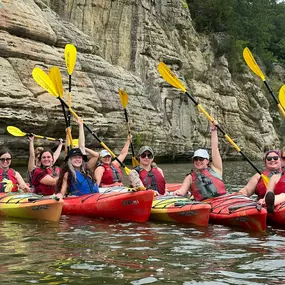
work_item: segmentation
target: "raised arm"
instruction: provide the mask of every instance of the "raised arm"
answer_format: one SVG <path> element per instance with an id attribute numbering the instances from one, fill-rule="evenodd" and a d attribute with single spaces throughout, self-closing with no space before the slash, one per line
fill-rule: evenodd
<path id="1" fill-rule="evenodd" d="M 216 172 L 222 176 L 223 172 L 222 161 L 218 147 L 218 140 L 217 129 L 215 125 L 211 125 L 211 129 L 210 127 L 211 133 L 211 140 L 212 158 L 212 162 L 211 166 Z"/>
<path id="2" fill-rule="evenodd" d="M 78 146 L 81 150 L 84 155 L 86 154 L 85 147 L 85 136 L 84 132 L 83 123 L 81 120 L 76 118 L 76 121 L 79 127 L 79 139 Z"/>
<path id="3" fill-rule="evenodd" d="M 53 164 L 55 164 L 55 163 L 59 157 L 62 149 L 63 143 L 61 138 L 59 141 L 59 144 L 56 150 L 53 155 Z"/>
<path id="4" fill-rule="evenodd" d="M 257 172 L 255 175 L 251 177 L 247 184 L 247 185 L 244 186 L 238 193 L 239 193 L 249 196 L 253 195 L 255 192 L 255 190 L 259 181 L 260 177 L 260 176 Z"/>
<path id="5" fill-rule="evenodd" d="M 91 157 L 88 162 L 87 164 L 87 168 L 94 171 L 99 157 L 99 153 L 91 149 L 85 147 L 85 150 Z"/>
<path id="6" fill-rule="evenodd" d="M 128 153 L 128 150 L 130 145 L 131 139 L 131 135 L 128 135 L 127 138 L 126 142 L 118 157 L 119 161 L 123 162 L 125 159 Z M 114 162 L 113 160 L 113 164 L 119 167 L 120 165 L 118 161 L 117 163 L 116 159 Z"/>
<path id="7" fill-rule="evenodd" d="M 29 144 L 29 156 L 28 167 L 28 171 L 30 174 L 35 167 L 36 167 L 35 162 L 35 158 L 34 141 L 34 136 L 29 136 L 30 143 Z"/>

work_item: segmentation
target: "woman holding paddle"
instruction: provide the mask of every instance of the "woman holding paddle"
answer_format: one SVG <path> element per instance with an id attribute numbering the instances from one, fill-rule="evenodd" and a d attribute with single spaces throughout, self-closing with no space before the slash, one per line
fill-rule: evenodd
<path id="1" fill-rule="evenodd" d="M 130 172 L 129 177 L 130 182 L 132 186 L 136 188 L 140 188 L 151 189 L 157 192 L 161 195 L 165 194 L 166 190 L 166 183 L 162 169 L 158 168 L 153 162 L 154 158 L 154 152 L 152 148 L 148 146 L 142 146 L 139 151 L 138 154 L 140 165 L 136 167 Z"/>
<path id="2" fill-rule="evenodd" d="M 112 162 L 112 157 L 110 153 L 106 150 L 105 149 L 101 151 L 99 155 L 100 161 L 94 173 L 95 178 L 99 187 L 121 186 L 122 184 L 123 175 L 120 167 L 120 163 L 116 160 Z M 124 161 L 128 153 L 128 151 L 131 141 L 131 135 L 128 135 L 126 142 L 118 157 L 118 161 L 122 162 Z"/>
<path id="3" fill-rule="evenodd" d="M 10 167 L 11 162 L 12 158 L 12 154 L 10 150 L 8 149 L 1 149 L 0 152 L 0 192 L 17 192 L 19 188 L 25 192 L 30 192 L 30 189 L 24 181 L 22 177 L 18 172 L 11 168 Z"/>
<path id="4" fill-rule="evenodd" d="M 85 138 L 84 133 L 83 124 L 80 120 L 76 120 L 79 126 L 79 148 L 74 148 L 69 151 L 64 164 L 61 171 L 56 187 L 56 191 L 58 197 L 62 198 L 68 195 L 72 195 L 79 196 L 92 193 L 98 193 L 98 187 L 94 180 L 90 174 L 90 169 L 92 169 L 96 163 L 99 156 L 97 152 L 87 149 L 89 154 L 92 156 L 87 164 L 87 159 L 85 145 Z"/>
<path id="5" fill-rule="evenodd" d="M 200 201 L 205 199 L 219 196 L 227 193 L 224 184 L 222 180 L 222 161 L 218 147 L 218 143 L 217 128 L 213 123 L 210 128 L 211 132 L 211 142 L 212 158 L 212 162 L 213 163 L 209 164 L 209 153 L 204 149 L 199 149 L 194 152 L 193 160 L 194 164 L 194 170 L 190 171 L 192 172 L 186 176 L 180 189 L 174 192 L 174 195 L 185 196 L 189 190 L 193 196 L 195 200 Z"/>

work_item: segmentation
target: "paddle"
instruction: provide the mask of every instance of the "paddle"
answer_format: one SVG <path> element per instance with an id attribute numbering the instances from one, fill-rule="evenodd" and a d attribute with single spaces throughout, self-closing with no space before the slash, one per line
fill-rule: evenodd
<path id="1" fill-rule="evenodd" d="M 124 91 L 120 89 L 118 89 L 121 103 L 124 109 L 124 113 L 126 122 L 129 135 L 131 135 L 130 124 L 129 126 L 128 116 L 127 112 L 126 107 L 128 104 L 128 94 Z M 131 140 L 130 147 L 131 145 L 132 157 L 132 166 L 135 167 L 140 165 L 140 164 L 136 158 L 135 156 L 134 149 L 132 142 Z"/>
<path id="2" fill-rule="evenodd" d="M 62 139 L 58 139 L 50 137 L 43 136 L 34 134 L 29 132 L 30 133 L 25 133 L 20 130 L 19 128 L 13 126 L 9 126 L 8 125 L 7 130 L 11 135 L 18 137 L 29 136 L 34 136 L 35 138 L 44 139 L 52 141 L 59 141 Z M 73 145 L 78 145 L 78 139 L 73 139 L 72 142 Z M 61 141 L 65 142 L 64 140 Z"/>
<path id="3" fill-rule="evenodd" d="M 264 83 L 274 100 L 280 111 L 285 118 L 285 112 L 284 107 L 281 106 L 280 103 L 275 95 L 273 91 L 267 82 L 263 73 L 261 69 L 256 62 L 250 50 L 246 47 L 243 51 L 243 56 L 249 68 L 258 76 L 259 76 Z"/>
<path id="4" fill-rule="evenodd" d="M 56 91 L 60 98 L 62 98 L 64 93 L 63 90 L 61 73 L 58 67 L 56 66 L 54 66 L 50 68 L 49 73 L 49 77 L 51 80 L 54 86 Z M 66 126 L 68 130 L 68 140 L 67 144 L 69 150 L 72 140 L 71 132 L 69 123 L 68 122 L 68 118 L 65 109 L 64 105 L 61 102 L 62 110 L 64 115 L 65 121 Z"/>
<path id="5" fill-rule="evenodd" d="M 80 120 L 79 116 L 75 113 L 75 111 L 64 102 L 62 98 L 58 95 L 54 86 L 48 75 L 41 69 L 37 67 L 33 69 L 32 74 L 33 77 L 36 82 L 44 89 L 49 93 L 60 100 L 65 107 L 69 108 L 69 110 L 73 116 L 79 120 Z M 88 130 L 95 139 L 99 142 L 102 147 L 108 151 L 111 155 L 124 169 L 127 175 L 129 175 L 130 171 L 130 169 L 125 166 L 116 156 L 94 132 L 83 122 L 84 127 Z"/>
<path id="6" fill-rule="evenodd" d="M 171 85 L 177 88 L 182 90 L 191 100 L 194 104 L 207 118 L 210 122 L 214 124 L 215 121 L 207 112 L 197 101 L 191 94 L 186 91 L 186 89 L 182 83 L 167 66 L 162 62 L 160 62 L 158 66 L 158 70 L 162 77 Z M 249 163 L 255 170 L 256 172 L 260 174 L 263 180 L 265 185 L 267 186 L 269 179 L 266 175 L 262 174 L 258 169 L 252 162 L 241 150 L 236 144 L 222 128 L 218 125 L 216 125 L 217 129 L 221 132 L 228 141 Z"/>
<path id="7" fill-rule="evenodd" d="M 71 108 L 71 97 L 72 79 L 72 75 L 76 62 L 76 58 L 77 54 L 76 47 L 72 44 L 67 44 L 65 47 L 64 53 L 66 66 L 69 76 L 69 84 L 68 103 L 68 107 Z M 70 121 L 71 117 L 70 114 L 70 110 L 68 113 L 68 121 L 70 127 Z"/>

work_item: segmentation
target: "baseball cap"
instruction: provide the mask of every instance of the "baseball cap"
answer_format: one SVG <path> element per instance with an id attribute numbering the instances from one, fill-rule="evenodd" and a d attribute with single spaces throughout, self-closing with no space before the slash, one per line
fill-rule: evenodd
<path id="1" fill-rule="evenodd" d="M 149 151 L 154 157 L 154 152 L 152 148 L 148 146 L 144 146 L 140 148 L 138 153 L 138 157 L 139 156 L 146 151 Z"/>
<path id="2" fill-rule="evenodd" d="M 111 155 L 108 151 L 104 149 L 105 150 L 102 150 L 99 154 L 100 158 L 101 157 L 111 156 Z"/>
<path id="3" fill-rule="evenodd" d="M 196 157 L 201 157 L 209 160 L 209 154 L 207 150 L 203 149 L 199 149 L 195 151 L 193 157 L 193 158 Z"/>
<path id="4" fill-rule="evenodd" d="M 87 161 L 87 156 L 82 154 L 82 152 L 80 148 L 73 148 L 71 149 L 70 149 L 67 156 L 66 155 L 65 161 L 66 161 L 70 158 L 74 156 L 82 156 L 84 161 Z"/>

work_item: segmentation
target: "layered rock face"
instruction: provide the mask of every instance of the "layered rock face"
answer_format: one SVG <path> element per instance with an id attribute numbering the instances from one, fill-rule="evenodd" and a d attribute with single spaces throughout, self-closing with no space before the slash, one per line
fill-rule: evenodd
<path id="1" fill-rule="evenodd" d="M 184 93 L 165 82 L 157 71 L 157 66 L 160 61 L 165 62 L 177 75 L 190 92 L 251 158 L 261 157 L 264 149 L 279 147 L 280 141 L 273 124 L 273 118 L 269 111 L 269 101 L 262 91 L 261 86 L 250 73 L 243 76 L 243 83 L 236 83 L 229 72 L 227 60 L 223 57 L 215 58 L 210 41 L 195 32 L 187 5 L 181 0 L 164 1 L 160 0 L 44 0 L 0 0 L 0 121 L 0 144 L 9 147 L 21 156 L 28 155 L 28 140 L 24 138 L 15 138 L 8 134 L 5 127 L 13 125 L 24 131 L 54 137 L 63 137 L 65 126 L 60 104 L 58 100 L 46 92 L 34 82 L 31 73 L 34 67 L 38 66 L 46 71 L 55 64 L 61 69 L 65 89 L 67 94 L 68 80 L 64 58 L 64 48 L 67 43 L 73 43 L 77 48 L 77 62 L 72 77 L 72 102 L 74 109 L 105 143 L 117 153 L 122 147 L 127 134 L 123 110 L 118 94 L 118 88 L 126 90 L 129 96 L 127 107 L 136 150 L 144 143 L 153 146 L 157 155 L 173 157 L 184 154 L 198 147 L 210 147 L 209 123 Z M 221 139 L 220 148 L 224 157 L 240 156 L 226 141 Z M 87 144 L 94 146 L 98 145 L 92 136 L 87 133 Z M 77 130 L 76 125 L 73 121 L 75 137 Z M 36 143 L 43 144 L 43 140 Z"/>

